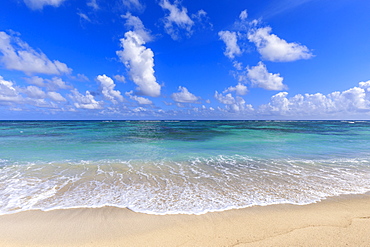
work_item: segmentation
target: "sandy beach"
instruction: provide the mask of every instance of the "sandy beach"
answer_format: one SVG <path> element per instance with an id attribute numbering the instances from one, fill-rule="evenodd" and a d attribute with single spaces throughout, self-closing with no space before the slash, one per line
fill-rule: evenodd
<path id="1" fill-rule="evenodd" d="M 303 206 L 285 205 L 262 206 L 197 215 L 150 215 L 133 212 L 129 210 L 112 207 L 107 207 L 95 209 L 75 209 L 44 211 L 29 211 L 13 214 L 0 216 L 0 246 L 145 246 L 370 246 L 370 194 L 337 197 L 328 199 L 322 202 Z"/>

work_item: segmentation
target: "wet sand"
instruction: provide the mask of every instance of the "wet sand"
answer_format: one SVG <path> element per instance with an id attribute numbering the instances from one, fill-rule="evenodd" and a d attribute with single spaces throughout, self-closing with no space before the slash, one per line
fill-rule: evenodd
<path id="1" fill-rule="evenodd" d="M 112 207 L 107 207 L 95 209 L 78 209 L 54 210 L 45 212 L 36 210 L 0 216 L 0 246 L 132 246 L 370 246 L 370 194 L 331 198 L 319 203 L 301 206 L 291 205 L 282 205 L 262 206 L 197 215 L 150 215 L 133 212 L 129 210 Z"/>

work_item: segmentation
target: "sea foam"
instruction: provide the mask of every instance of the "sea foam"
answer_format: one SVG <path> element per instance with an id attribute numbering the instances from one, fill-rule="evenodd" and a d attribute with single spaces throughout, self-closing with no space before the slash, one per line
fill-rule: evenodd
<path id="1" fill-rule="evenodd" d="M 344 194 L 364 193 L 370 190 L 370 161 L 366 159 L 312 160 L 272 159 L 258 159 L 245 156 L 237 155 L 233 156 L 218 156 L 207 158 L 194 158 L 183 162 L 169 160 L 151 161 L 137 161 L 103 160 L 95 161 L 36 163 L 19 164 L 3 167 L 0 171 L 0 197 L 2 202 L 0 210 L 0 214 L 6 214 L 35 209 L 47 210 L 73 208 L 113 206 L 131 209 L 136 212 L 152 214 L 202 214 L 208 212 L 248 207 L 258 205 L 268 205 L 286 203 L 302 205 L 316 202 L 328 197 Z"/>

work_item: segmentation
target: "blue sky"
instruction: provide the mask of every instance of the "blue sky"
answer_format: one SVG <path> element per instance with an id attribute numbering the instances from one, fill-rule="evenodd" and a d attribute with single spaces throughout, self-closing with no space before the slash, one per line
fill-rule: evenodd
<path id="1" fill-rule="evenodd" d="M 7 0 L 0 2 L 0 119 L 370 119 L 370 20 L 369 16 L 370 2 L 365 0 L 277 0 L 267 1 L 245 0 L 212 1 L 132 0 Z"/>

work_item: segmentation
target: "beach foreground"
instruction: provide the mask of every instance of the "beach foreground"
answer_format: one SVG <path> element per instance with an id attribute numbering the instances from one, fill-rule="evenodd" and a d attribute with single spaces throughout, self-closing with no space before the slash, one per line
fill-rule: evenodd
<path id="1" fill-rule="evenodd" d="M 127 209 L 108 207 L 93 209 L 71 209 L 47 211 L 29 211 L 13 214 L 0 216 L 0 246 L 145 246 L 370 246 L 370 194 L 331 198 L 319 203 L 301 206 L 283 204 L 268 206 L 262 206 L 197 215 L 150 215 L 133 212 Z"/>

